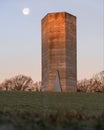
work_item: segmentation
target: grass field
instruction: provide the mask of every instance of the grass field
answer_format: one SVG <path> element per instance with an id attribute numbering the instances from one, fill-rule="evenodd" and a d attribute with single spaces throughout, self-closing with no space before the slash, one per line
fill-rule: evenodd
<path id="1" fill-rule="evenodd" d="M 100 113 L 104 112 L 104 93 L 55 93 L 31 92 L 13 92 L 9 91 L 11 92 L 0 92 L 0 110 L 3 111 L 9 110 L 10 111 L 24 111 L 39 112 L 46 113 L 44 112 L 53 113 L 59 111 L 69 111 L 74 110 L 86 112 L 89 114 L 102 114 Z"/>
<path id="2" fill-rule="evenodd" d="M 102 122 L 104 122 L 104 93 L 57 93 L 37 92 L 14 92 L 8 91 L 6 92 L 0 92 L 0 126 L 6 122 L 6 124 L 10 123 L 14 125 L 13 126 L 14 127 L 19 129 L 17 130 L 44 130 L 49 129 L 56 130 L 55 128 L 57 128 L 57 130 L 69 130 L 69 126 L 72 126 L 72 128 L 76 127 L 82 130 L 82 126 L 91 128 L 93 124 L 97 129 L 100 130 L 104 129 L 104 126 Z M 39 117 L 39 122 L 37 122 L 37 117 Z M 98 120 L 101 120 L 100 124 L 99 124 Z M 16 129 L 11 128 L 10 130 L 14 130 Z M 36 117 L 36 120 L 33 118 Z M 28 126 L 27 128 L 27 124 L 29 124 Z M 17 126 L 15 127 L 15 125 L 19 125 Z M 85 121 L 84 122 L 84 123 L 81 122 Z M 9 130 L 9 129 L 8 125 L 8 129 Z"/>

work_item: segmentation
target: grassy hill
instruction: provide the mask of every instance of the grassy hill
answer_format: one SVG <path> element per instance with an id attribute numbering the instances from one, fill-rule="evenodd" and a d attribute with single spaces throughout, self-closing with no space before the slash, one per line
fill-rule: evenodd
<path id="1" fill-rule="evenodd" d="M 83 130 L 88 127 L 90 130 L 92 127 L 96 128 L 92 130 L 98 129 L 100 130 L 104 129 L 104 123 L 103 125 L 104 119 L 104 93 L 58 93 L 38 92 L 14 92 L 9 91 L 5 92 L 0 92 L 0 129 L 3 124 L 7 126 L 7 129 L 4 130 L 17 130 L 15 129 L 22 130 L 47 130 L 45 129 L 54 130 L 66 130 L 70 127 L 71 130 L 76 129 L 74 128 Z M 6 125 L 11 125 L 9 126 Z"/>

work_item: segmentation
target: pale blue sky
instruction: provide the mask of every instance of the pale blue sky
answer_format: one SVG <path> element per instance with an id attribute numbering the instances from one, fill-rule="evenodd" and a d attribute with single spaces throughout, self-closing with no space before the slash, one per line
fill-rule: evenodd
<path id="1" fill-rule="evenodd" d="M 41 80 L 41 20 L 47 13 L 52 12 L 65 11 L 74 15 L 77 17 L 77 61 L 78 61 L 77 65 L 78 79 L 88 78 L 94 74 L 104 69 L 104 33 L 104 0 L 37 0 L 39 1 L 33 0 L 0 0 L 0 82 L 1 82 L 5 79 L 13 76 L 19 74 L 23 74 L 29 76 L 31 76 L 34 81 L 38 81 Z M 26 16 L 22 14 L 22 10 L 26 7 L 30 8 L 30 15 Z"/>

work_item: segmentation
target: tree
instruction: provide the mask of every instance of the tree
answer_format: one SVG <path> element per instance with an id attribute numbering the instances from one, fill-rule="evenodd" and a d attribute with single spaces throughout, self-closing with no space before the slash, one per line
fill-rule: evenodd
<path id="1" fill-rule="evenodd" d="M 3 89 L 2 84 L 0 84 L 0 91 L 4 90 Z"/>
<path id="2" fill-rule="evenodd" d="M 41 85 L 42 87 L 42 82 L 40 80 L 39 82 L 35 82 L 34 85 L 35 92 L 36 91 L 43 91 L 40 89 L 42 89 Z"/>
<path id="3" fill-rule="evenodd" d="M 33 79 L 32 81 L 31 77 L 26 76 L 22 75 L 18 75 L 10 79 L 4 81 L 3 86 L 5 89 L 6 90 L 10 90 L 23 91 L 30 89 L 33 85 Z"/>
<path id="4" fill-rule="evenodd" d="M 92 78 L 88 79 L 83 79 L 85 80 L 78 81 L 77 86 L 77 91 L 86 92 L 104 92 L 104 71 L 100 71 L 102 72 L 95 74 Z"/>

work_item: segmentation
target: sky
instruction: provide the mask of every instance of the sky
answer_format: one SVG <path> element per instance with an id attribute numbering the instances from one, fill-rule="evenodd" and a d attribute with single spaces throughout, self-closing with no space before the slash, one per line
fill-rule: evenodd
<path id="1" fill-rule="evenodd" d="M 104 70 L 104 12 L 104 0 L 0 0 L 0 82 L 1 82 L 5 79 L 7 79 L 16 75 L 21 74 L 29 76 L 35 81 L 40 81 L 41 79 L 41 20 L 47 13 L 54 12 L 62 12 L 64 11 L 74 15 L 77 17 L 77 74 L 78 80 L 86 78 L 90 78 L 92 75 Z M 21 12 L 24 8 L 28 8 L 31 10 L 30 11 L 29 15 L 25 15 Z"/>

